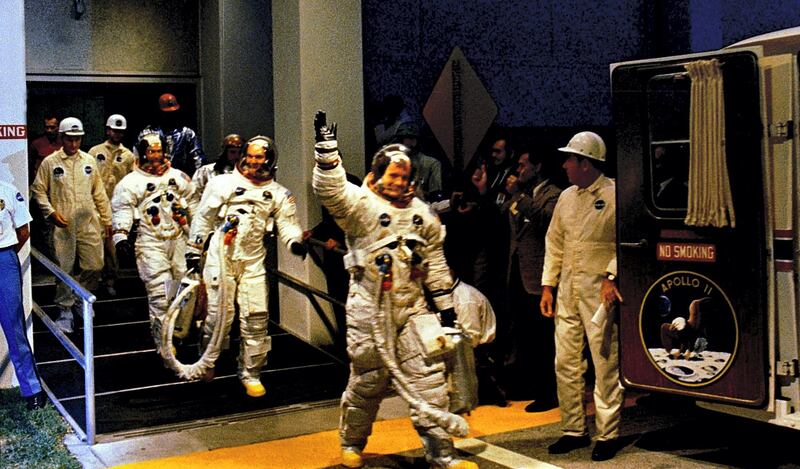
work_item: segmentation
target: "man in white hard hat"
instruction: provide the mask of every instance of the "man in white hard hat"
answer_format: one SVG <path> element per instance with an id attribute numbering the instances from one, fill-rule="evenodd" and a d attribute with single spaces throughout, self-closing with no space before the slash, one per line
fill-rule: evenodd
<path id="1" fill-rule="evenodd" d="M 113 114 L 108 117 L 105 128 L 107 139 L 102 143 L 91 148 L 88 153 L 96 158 L 96 163 L 109 200 L 113 195 L 114 188 L 123 177 L 132 171 L 135 158 L 132 152 L 121 143 L 124 136 L 127 125 L 125 117 L 119 114 Z M 106 239 L 104 245 L 105 264 L 103 271 L 103 278 L 107 292 L 112 296 L 116 296 L 115 286 L 118 270 L 118 265 L 116 255 L 110 240 Z"/>
<path id="2" fill-rule="evenodd" d="M 602 138 L 593 132 L 579 132 L 560 150 L 568 155 L 563 167 L 572 186 L 563 191 L 557 203 L 547 232 L 542 284 L 541 312 L 546 318 L 555 316 L 557 389 L 562 422 L 562 437 L 548 447 L 550 454 L 563 454 L 590 444 L 583 400 L 585 385 L 583 376 L 586 369 L 583 353 L 587 336 L 596 375 L 595 396 L 597 439 L 591 458 L 596 461 L 611 459 L 616 453 L 623 393 L 619 382 L 617 337 L 617 329 L 612 318 L 606 317 L 616 302 L 623 301 L 616 284 L 615 181 L 604 175 L 606 148 Z M 558 307 L 554 309 L 553 289 L 558 286 Z"/>
<path id="3" fill-rule="evenodd" d="M 62 120 L 59 127 L 63 145 L 62 149 L 48 156 L 41 164 L 31 188 L 34 198 L 39 205 L 45 218 L 54 225 L 53 244 L 55 260 L 65 272 L 73 274 L 77 263 L 80 267 L 79 282 L 89 290 L 96 290 L 103 266 L 102 238 L 111 236 L 111 213 L 109 201 L 94 158 L 80 149 L 84 130 L 80 119 L 69 117 Z M 75 304 L 75 299 L 69 288 L 59 281 L 54 301 L 59 307 L 61 313 L 55 324 L 65 333 L 71 333 L 73 329 L 73 315 L 72 308 Z"/>

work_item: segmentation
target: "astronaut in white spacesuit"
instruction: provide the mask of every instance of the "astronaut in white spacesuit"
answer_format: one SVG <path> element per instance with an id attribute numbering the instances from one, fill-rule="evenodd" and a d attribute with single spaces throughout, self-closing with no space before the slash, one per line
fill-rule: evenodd
<path id="1" fill-rule="evenodd" d="M 213 232 L 208 248 L 203 277 L 207 292 L 207 314 L 203 330 L 203 342 L 207 344 L 221 315 L 225 316 L 224 337 L 228 335 L 233 320 L 234 298 L 239 307 L 241 339 L 238 376 L 250 397 L 262 397 L 266 391 L 260 380 L 260 373 L 271 347 L 271 339 L 267 334 L 268 311 L 266 274 L 264 264 L 266 253 L 264 239 L 276 223 L 279 236 L 293 254 L 305 256 L 306 248 L 302 241 L 302 230 L 297 221 L 295 199 L 289 190 L 274 180 L 277 160 L 277 154 L 273 140 L 264 136 L 255 136 L 248 141 L 233 173 L 218 175 L 209 181 L 193 220 L 186 258 L 187 269 L 198 271 L 200 258 L 208 235 Z M 221 286 L 223 286 L 225 305 L 221 304 Z"/>
<path id="2" fill-rule="evenodd" d="M 334 124 L 328 127 L 324 111 L 319 111 L 315 119 L 316 139 L 313 190 L 346 234 L 348 249 L 345 264 L 351 276 L 346 316 L 348 353 L 351 359 L 350 376 L 341 401 L 340 438 L 343 466 L 360 468 L 364 463 L 362 454 L 381 400 L 386 396 L 391 382 L 398 386 L 398 371 L 406 380 L 412 394 L 438 411 L 447 411 L 449 404 L 444 361 L 440 357 L 429 357 L 414 334 L 424 319 L 438 321 L 426 303 L 423 288 L 427 288 L 441 316 L 442 325 L 452 326 L 456 319 L 451 291 L 453 286 L 442 248 L 445 232 L 437 217 L 425 203 L 414 197 L 412 185 L 413 173 L 408 147 L 398 144 L 386 145 L 374 155 L 371 171 L 361 187 L 348 183 L 338 150 Z M 450 428 L 445 428 L 417 405 L 411 405 L 411 421 L 423 441 L 427 460 L 436 468 L 478 468 L 474 462 L 456 459 Z M 387 347 L 399 366 L 390 368 L 383 352 Z M 383 310 L 390 328 L 380 320 Z M 385 329 L 386 340 L 378 336 Z"/>
<path id="3" fill-rule="evenodd" d="M 113 241 L 117 255 L 122 259 L 131 257 L 132 251 L 128 238 L 134 222 L 138 220 L 138 233 L 135 243 L 135 255 L 138 272 L 147 289 L 151 327 L 157 350 L 161 356 L 161 329 L 173 289 L 185 273 L 184 255 L 192 208 L 189 204 L 194 188 L 188 176 L 180 170 L 172 168 L 165 154 L 166 140 L 160 132 L 153 131 L 142 135 L 136 145 L 139 158 L 134 170 L 123 178 L 116 186 L 111 204 L 112 208 Z"/>

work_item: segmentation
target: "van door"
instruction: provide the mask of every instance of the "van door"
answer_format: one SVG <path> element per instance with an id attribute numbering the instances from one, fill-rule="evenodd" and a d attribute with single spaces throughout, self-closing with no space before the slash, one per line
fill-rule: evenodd
<path id="1" fill-rule="evenodd" d="M 626 301 L 620 308 L 621 375 L 625 386 L 685 395 L 709 400 L 755 406 L 763 405 L 766 396 L 767 264 L 762 165 L 762 132 L 758 61 L 756 54 L 742 50 L 619 64 L 612 71 L 612 97 L 617 146 L 617 209 L 618 263 L 621 292 Z M 685 223 L 689 172 L 689 130 L 691 82 L 684 66 L 691 61 L 715 58 L 720 62 L 723 80 L 724 126 L 727 169 L 736 221 L 735 226 L 722 228 L 689 226 Z"/>

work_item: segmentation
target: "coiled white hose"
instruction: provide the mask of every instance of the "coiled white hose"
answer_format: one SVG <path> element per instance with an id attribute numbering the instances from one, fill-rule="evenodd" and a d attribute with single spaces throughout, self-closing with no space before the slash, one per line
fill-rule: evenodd
<path id="1" fill-rule="evenodd" d="M 220 271 L 218 316 L 209 342 L 198 361 L 192 364 L 184 364 L 176 359 L 172 343 L 175 323 L 180 312 L 181 302 L 200 286 L 201 282 L 188 276 L 181 280 L 188 285 L 180 292 L 168 307 L 161 330 L 161 347 L 162 357 L 166 365 L 176 373 L 179 378 L 187 380 L 193 380 L 198 379 L 205 375 L 208 370 L 213 368 L 219 356 L 223 341 L 223 333 L 224 325 L 227 321 L 227 315 L 234 313 L 228 310 L 226 301 L 227 291 L 227 271 L 224 253 L 224 242 L 219 242 Z"/>
<path id="2" fill-rule="evenodd" d="M 388 323 L 388 318 L 391 318 L 391 299 L 384 295 L 379 281 L 378 284 L 378 304 L 376 320 L 371 322 L 372 330 L 372 335 L 382 362 L 388 370 L 396 390 L 405 401 L 422 415 L 431 420 L 453 436 L 466 437 L 469 431 L 469 426 L 466 420 L 461 416 L 435 408 L 417 395 L 410 385 L 406 377 L 398 366 L 393 353 L 388 350 L 387 343 L 386 327 Z"/>

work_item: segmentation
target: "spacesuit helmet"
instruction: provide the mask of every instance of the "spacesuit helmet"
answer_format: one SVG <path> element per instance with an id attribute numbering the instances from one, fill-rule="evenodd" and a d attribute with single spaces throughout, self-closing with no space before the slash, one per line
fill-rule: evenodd
<path id="1" fill-rule="evenodd" d="M 169 161 L 168 152 L 168 147 L 166 139 L 161 131 L 153 129 L 145 129 L 139 134 L 137 143 L 135 145 L 136 152 L 139 158 L 138 163 L 139 167 L 143 169 L 153 165 L 160 166 L 164 165 Z"/>
<path id="2" fill-rule="evenodd" d="M 278 154 L 273 139 L 262 135 L 258 135 L 248 140 L 244 147 L 240 158 L 237 164 L 237 169 L 246 177 L 257 180 L 268 180 L 274 177 L 277 167 Z"/>
<path id="3" fill-rule="evenodd" d="M 229 148 L 237 148 L 241 149 L 244 143 L 242 138 L 240 135 L 231 133 L 224 137 L 222 146 L 222 150 L 225 151 Z"/>
<path id="4" fill-rule="evenodd" d="M 378 150 L 373 158 L 371 169 L 372 188 L 382 197 L 391 201 L 398 200 L 413 192 L 413 185 L 416 169 L 411 160 L 411 149 L 401 144 L 389 144 Z M 405 171 L 396 171 L 406 167 Z"/>

